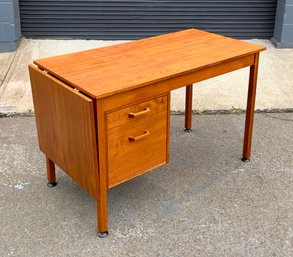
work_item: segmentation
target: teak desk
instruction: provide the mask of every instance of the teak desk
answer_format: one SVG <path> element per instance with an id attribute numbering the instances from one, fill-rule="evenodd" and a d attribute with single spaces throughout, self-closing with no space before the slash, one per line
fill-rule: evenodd
<path id="1" fill-rule="evenodd" d="M 250 71 L 244 139 L 242 159 L 247 161 L 250 157 L 259 55 L 266 47 L 194 29 L 190 29 L 178 32 L 117 45 L 37 60 L 29 68 L 40 150 L 46 155 L 48 186 L 56 186 L 55 163 L 59 166 L 97 201 L 98 235 L 103 238 L 108 235 L 107 208 L 107 190 L 119 184 L 169 162 L 170 96 L 171 90 L 186 86 L 186 114 L 185 127 L 187 131 L 191 131 L 192 105 L 192 83 L 200 81 L 245 67 L 250 65 Z"/>

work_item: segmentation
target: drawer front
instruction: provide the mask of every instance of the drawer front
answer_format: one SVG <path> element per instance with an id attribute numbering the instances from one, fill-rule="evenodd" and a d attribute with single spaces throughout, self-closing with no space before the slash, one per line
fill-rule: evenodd
<path id="1" fill-rule="evenodd" d="M 163 96 L 149 101 L 130 106 L 108 114 L 107 117 L 107 123 L 108 129 L 111 129 L 117 127 L 126 123 L 136 121 L 150 116 L 154 114 L 158 113 L 167 109 L 167 103 L 168 99 L 167 96 Z"/>
<path id="2" fill-rule="evenodd" d="M 161 165 L 167 162 L 168 133 L 167 129 L 168 123 L 167 110 L 143 119 L 141 119 L 134 123 L 128 123 L 122 126 L 112 129 L 108 131 L 108 143 L 109 187 L 112 187 L 123 182 Z"/>

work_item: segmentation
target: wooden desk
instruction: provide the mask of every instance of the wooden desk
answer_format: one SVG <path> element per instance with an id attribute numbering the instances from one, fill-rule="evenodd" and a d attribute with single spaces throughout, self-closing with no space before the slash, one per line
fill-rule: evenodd
<path id="1" fill-rule="evenodd" d="M 192 105 L 192 83 L 200 81 L 248 66 L 250 66 L 250 71 L 243 150 L 243 160 L 248 160 L 250 156 L 259 54 L 265 47 L 194 29 L 183 31 L 122 44 L 48 58 L 33 61 L 36 66 L 29 66 L 40 150 L 46 155 L 48 180 L 51 187 L 56 185 L 55 164 L 59 166 L 97 201 L 97 209 L 99 237 L 104 237 L 108 234 L 107 211 L 107 190 L 117 185 L 164 164 L 169 161 L 170 101 L 170 91 L 186 85 L 186 117 L 185 126 L 187 131 L 191 131 Z"/>

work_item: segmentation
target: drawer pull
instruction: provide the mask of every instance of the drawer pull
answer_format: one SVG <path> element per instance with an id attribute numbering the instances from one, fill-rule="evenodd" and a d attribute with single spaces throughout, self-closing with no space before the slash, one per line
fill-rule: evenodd
<path id="1" fill-rule="evenodd" d="M 134 113 L 132 112 L 128 114 L 129 118 L 134 118 L 142 116 L 150 112 L 150 108 L 146 107 L 148 108 L 144 108 L 146 109 L 140 112 Z"/>
<path id="2" fill-rule="evenodd" d="M 150 132 L 149 131 L 145 131 L 143 134 L 135 137 L 129 136 L 129 141 L 137 141 L 145 138 L 150 135 Z"/>

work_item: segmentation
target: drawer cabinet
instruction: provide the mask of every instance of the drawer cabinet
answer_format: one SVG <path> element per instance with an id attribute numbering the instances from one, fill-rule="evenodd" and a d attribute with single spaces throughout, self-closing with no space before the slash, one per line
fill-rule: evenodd
<path id="1" fill-rule="evenodd" d="M 107 231 L 107 222 L 106 193 L 108 189 L 142 174 L 164 164 L 169 161 L 170 100 L 170 93 L 155 95 L 148 99 L 144 99 L 142 94 L 138 94 L 137 102 L 133 104 L 121 100 L 119 95 L 112 97 L 106 98 L 108 104 L 106 108 L 105 100 L 94 99 L 82 92 L 76 90 L 48 73 L 31 65 L 29 66 L 40 149 L 46 156 L 48 183 L 50 187 L 56 186 L 55 163 L 62 169 L 86 191 L 97 200 L 97 212 L 99 217 L 98 229 L 103 232 Z M 99 233 L 102 238 L 107 233 Z"/>
<path id="2" fill-rule="evenodd" d="M 169 128 L 168 130 L 169 118 L 168 106 L 169 96 L 163 96 L 119 110 L 115 112 L 108 114 L 108 129 L 107 133 L 108 143 L 108 170 L 109 188 L 155 168 L 168 162 Z"/>

